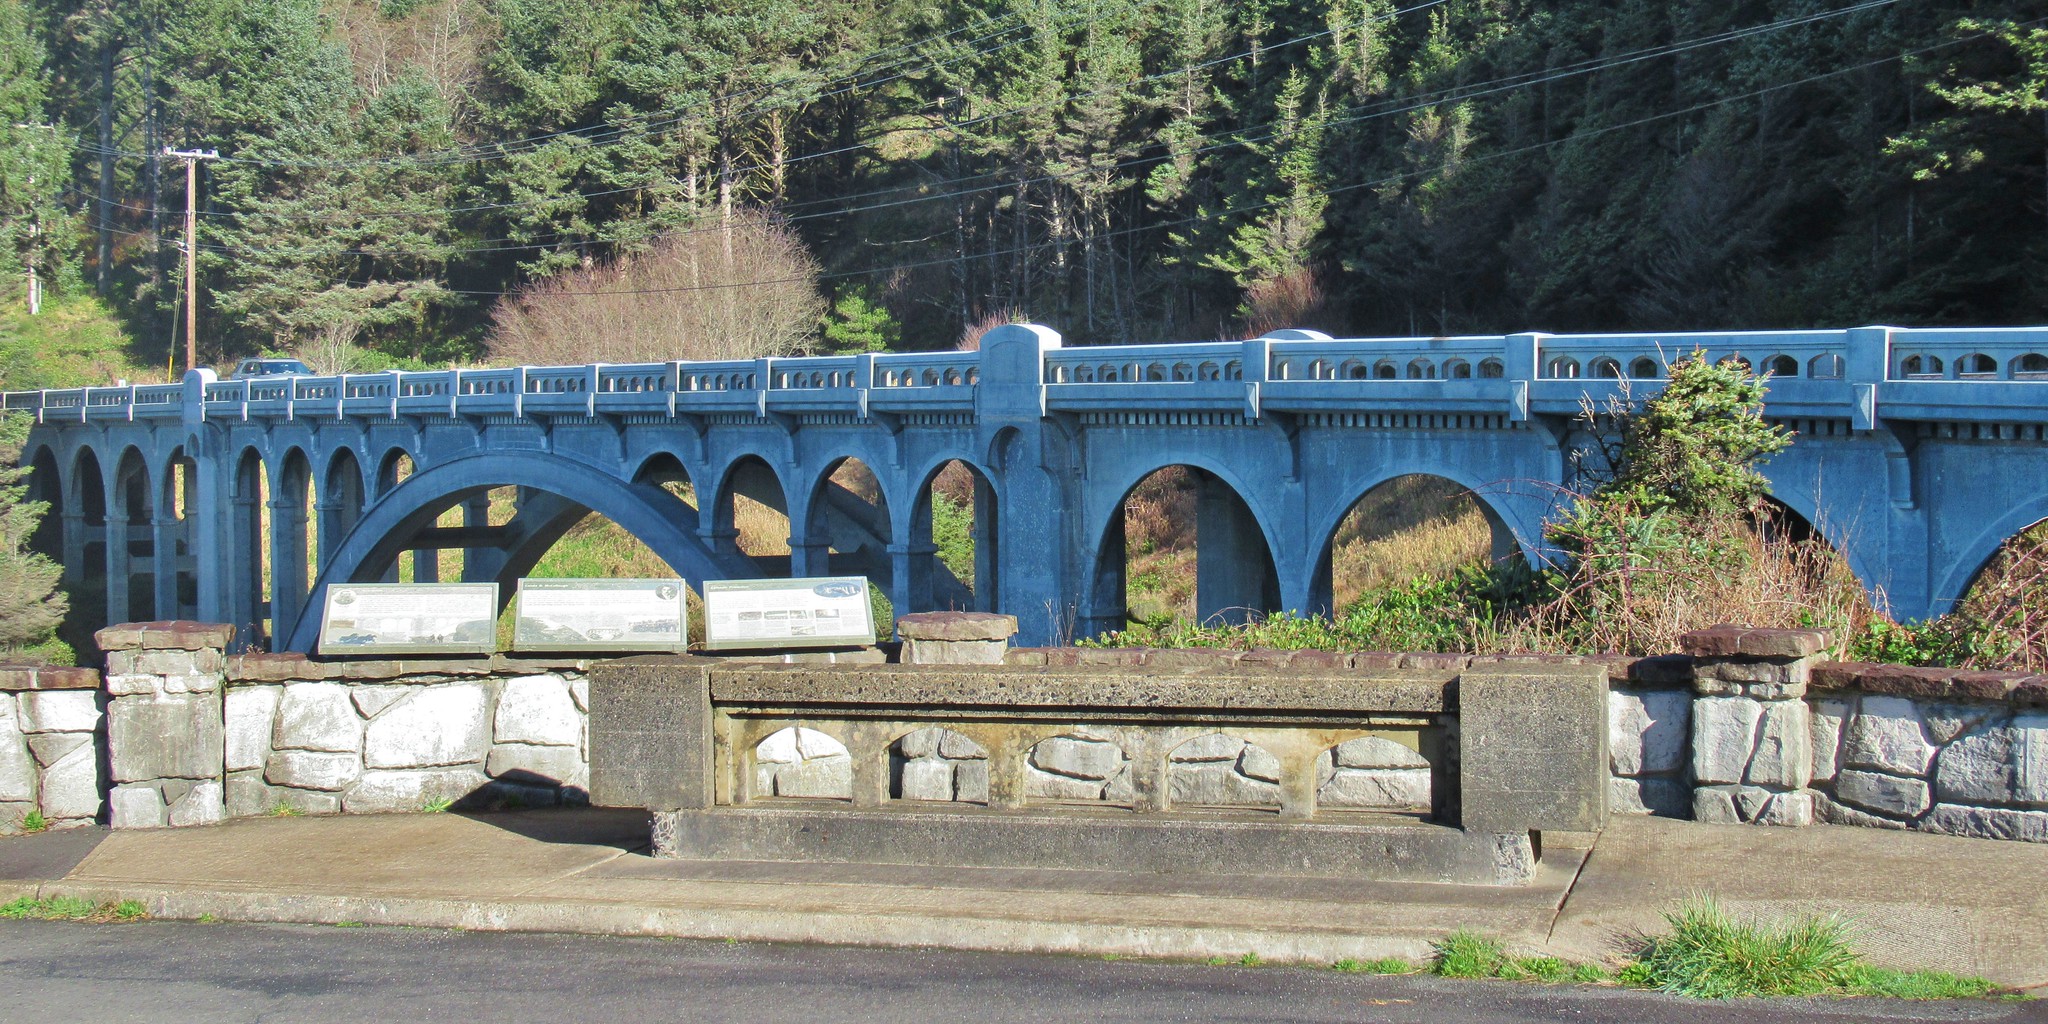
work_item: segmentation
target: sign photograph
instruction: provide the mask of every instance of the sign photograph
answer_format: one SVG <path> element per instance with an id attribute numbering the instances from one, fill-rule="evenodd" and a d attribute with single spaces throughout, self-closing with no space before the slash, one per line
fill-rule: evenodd
<path id="1" fill-rule="evenodd" d="M 514 650 L 549 651 L 600 650 L 609 651 L 682 651 L 687 647 L 687 608 L 684 582 L 678 579 L 550 579 L 522 578 L 518 584 L 513 645 Z"/>
<path id="2" fill-rule="evenodd" d="M 322 655 L 371 654 L 490 654 L 495 651 L 498 590 L 496 583 L 416 584 L 348 584 L 327 585 L 317 650 Z"/>
<path id="3" fill-rule="evenodd" d="M 776 648 L 868 646 L 874 643 L 874 627 L 866 577 L 820 578 L 707 581 L 704 591 L 706 648 L 712 650 Z"/>

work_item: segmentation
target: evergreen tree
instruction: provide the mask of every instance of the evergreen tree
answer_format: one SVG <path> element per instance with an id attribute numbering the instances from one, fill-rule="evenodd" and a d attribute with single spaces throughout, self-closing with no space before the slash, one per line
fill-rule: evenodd
<path id="1" fill-rule="evenodd" d="M 32 31 L 22 0 L 0 0 L 0 253 L 6 253 L 9 279 L 16 280 L 15 268 L 33 267 L 44 281 L 68 278 L 75 270 L 76 224 L 60 202 L 69 179 L 72 146 L 66 129 L 50 122 L 43 82 L 44 49 Z"/>
<path id="2" fill-rule="evenodd" d="M 8 414 L 0 417 L 0 650 L 13 650 L 47 638 L 64 617 L 68 601 L 57 589 L 63 569 L 43 555 L 30 551 L 29 543 L 47 509 L 47 503 L 27 500 L 26 469 L 18 466 L 31 421 L 22 415 Z"/>

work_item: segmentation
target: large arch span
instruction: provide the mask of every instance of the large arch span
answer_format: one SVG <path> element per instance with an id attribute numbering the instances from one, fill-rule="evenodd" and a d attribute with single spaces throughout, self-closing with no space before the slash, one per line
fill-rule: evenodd
<path id="1" fill-rule="evenodd" d="M 322 592 L 328 583 L 363 583 L 380 581 L 389 567 L 450 507 L 500 487 L 517 487 L 553 498 L 540 518 L 498 569 L 498 582 L 528 571 L 549 544 L 586 512 L 602 515 L 636 538 L 700 592 L 705 579 L 746 578 L 756 574 L 753 564 L 742 556 L 714 551 L 697 534 L 697 511 L 655 483 L 631 483 L 562 456 L 530 452 L 477 454 L 445 461 L 413 474 L 365 510 L 321 570 L 309 601 L 287 634 L 289 650 L 312 650 L 317 640 Z"/>

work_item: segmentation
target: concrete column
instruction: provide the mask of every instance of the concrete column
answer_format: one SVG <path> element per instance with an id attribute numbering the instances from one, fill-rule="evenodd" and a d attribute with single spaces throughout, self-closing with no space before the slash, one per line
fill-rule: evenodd
<path id="1" fill-rule="evenodd" d="M 253 493 L 232 498 L 232 521 L 228 542 L 221 553 L 232 556 L 225 560 L 231 565 L 225 581 L 225 599 L 230 609 L 236 629 L 242 631 L 246 640 L 253 641 L 259 638 L 258 628 L 264 615 L 262 605 L 262 541 L 258 501 Z"/>
<path id="2" fill-rule="evenodd" d="M 974 477 L 972 541 L 974 545 L 974 577 L 972 611 L 991 612 L 996 611 L 999 589 L 999 556 L 997 550 L 997 500 L 993 486 L 977 473 Z"/>
<path id="3" fill-rule="evenodd" d="M 789 537 L 790 557 L 789 575 L 794 578 L 827 576 L 831 574 L 829 543 L 822 539 L 813 540 L 805 536 L 793 534 Z"/>
<path id="4" fill-rule="evenodd" d="M 270 614 L 273 645 L 287 638 L 294 627 L 307 596 L 306 565 L 306 510 L 303 500 L 278 493 L 268 504 L 271 520 L 271 591 Z"/>
<path id="5" fill-rule="evenodd" d="M 74 586 L 85 578 L 85 550 L 87 542 L 85 517 L 80 513 L 67 511 L 61 516 L 62 530 L 61 540 L 62 580 L 66 586 Z"/>
<path id="6" fill-rule="evenodd" d="M 196 593 L 194 613 L 200 620 L 216 622 L 236 621 L 228 596 L 231 584 L 223 537 L 232 524 L 232 506 L 224 500 L 224 475 L 212 458 L 195 458 L 193 486 L 187 509 L 186 538 L 192 562 Z"/>
<path id="7" fill-rule="evenodd" d="M 422 548 L 412 551 L 414 567 L 414 583 L 436 583 L 440 581 L 439 557 L 438 549 Z"/>
<path id="8" fill-rule="evenodd" d="M 154 618 L 173 619 L 179 617 L 178 582 L 180 559 L 180 540 L 185 532 L 183 523 L 169 509 L 156 509 L 153 521 L 153 596 Z"/>
<path id="9" fill-rule="evenodd" d="M 1204 473 L 1198 477 L 1196 545 L 1197 549 L 1197 617 L 1206 623 L 1216 616 L 1226 623 L 1242 624 L 1255 612 L 1273 610 L 1279 602 L 1271 562 L 1267 554 L 1264 534 L 1246 504 L 1226 483 Z"/>
<path id="10" fill-rule="evenodd" d="M 132 567 L 130 552 L 130 523 L 126 513 L 109 508 L 105 528 L 107 622 L 111 624 L 129 622 L 129 596 Z"/>
<path id="11" fill-rule="evenodd" d="M 891 544 L 887 549 L 891 561 L 892 583 L 890 598 L 897 616 L 932 610 L 933 604 L 933 583 L 936 546 L 928 543 Z"/>

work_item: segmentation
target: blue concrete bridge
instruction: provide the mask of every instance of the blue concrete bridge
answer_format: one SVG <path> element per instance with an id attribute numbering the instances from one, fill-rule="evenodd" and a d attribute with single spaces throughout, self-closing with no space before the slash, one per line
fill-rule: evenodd
<path id="1" fill-rule="evenodd" d="M 1162 466 L 1189 466 L 1197 483 L 1197 604 L 1201 614 L 1330 608 L 1332 536 L 1348 510 L 1372 488 L 1403 474 L 1433 474 L 1472 490 L 1494 528 L 1496 552 L 1545 561 L 1541 529 L 1573 481 L 1581 402 L 1654 391 L 1666 362 L 1702 349 L 1711 359 L 1739 358 L 1773 374 L 1766 413 L 1799 436 L 1766 467 L 1775 497 L 1841 549 L 1858 578 L 1903 618 L 1947 611 L 2004 541 L 2048 515 L 2048 329 L 1862 329 L 1765 333 L 1345 339 L 1292 330 L 1245 342 L 1068 348 L 1046 327 L 1016 324 L 989 333 L 980 351 L 225 380 L 199 369 L 179 383 L 7 394 L 4 407 L 37 417 L 26 455 L 36 493 L 53 504 L 43 539 L 73 579 L 106 578 L 105 620 L 179 617 L 234 622 L 280 649 L 311 649 L 324 585 L 394 579 L 403 558 L 420 581 L 437 578 L 441 551 L 462 549 L 461 579 L 512 584 L 574 523 L 594 511 L 629 531 L 688 580 L 862 572 L 884 587 L 898 612 L 950 607 L 1013 612 L 1028 643 L 1062 640 L 1124 625 L 1124 500 L 1135 485 Z M 931 538 L 932 480 L 956 461 L 972 472 L 976 566 L 970 584 L 945 570 Z M 788 555 L 750 555 L 739 547 L 734 508 L 740 494 L 787 514 Z M 861 495 L 833 475 L 850 458 L 871 469 L 880 494 Z M 490 491 L 516 487 L 514 514 L 492 522 Z"/>

